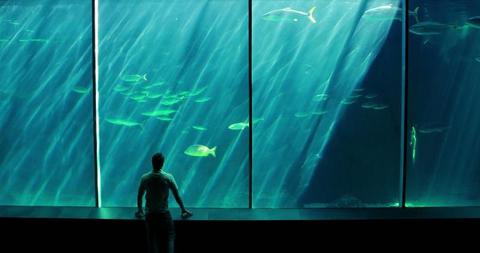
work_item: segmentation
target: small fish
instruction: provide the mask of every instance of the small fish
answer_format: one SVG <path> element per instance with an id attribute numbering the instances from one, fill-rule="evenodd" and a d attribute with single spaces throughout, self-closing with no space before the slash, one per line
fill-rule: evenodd
<path id="1" fill-rule="evenodd" d="M 326 101 L 328 98 L 328 94 L 324 93 L 320 94 L 315 95 L 315 96 L 313 100 L 318 102 L 322 101 Z"/>
<path id="2" fill-rule="evenodd" d="M 342 105 L 350 105 L 355 103 L 357 101 L 354 99 L 342 99 L 340 103 Z"/>
<path id="3" fill-rule="evenodd" d="M 86 94 L 90 92 L 91 91 L 91 87 L 76 86 L 72 88 L 73 91 L 77 93 L 84 94 Z"/>
<path id="4" fill-rule="evenodd" d="M 23 42 L 21 43 L 28 42 L 38 42 L 43 43 L 47 43 L 50 41 L 47 39 L 19 39 L 19 42 Z"/>
<path id="5" fill-rule="evenodd" d="M 117 118 L 107 118 L 106 121 L 112 124 L 120 126 L 133 127 L 138 126 L 142 128 L 143 130 L 143 124 L 135 121 L 123 119 Z"/>
<path id="6" fill-rule="evenodd" d="M 195 100 L 196 103 L 202 103 L 207 102 L 211 100 L 211 97 L 203 97 L 205 98 L 200 98 Z"/>
<path id="7" fill-rule="evenodd" d="M 416 155 L 416 145 L 417 141 L 416 136 L 416 130 L 414 126 L 413 125 L 411 131 L 410 136 L 410 144 L 412 151 L 412 162 L 415 163 Z"/>
<path id="8" fill-rule="evenodd" d="M 174 105 L 182 101 L 180 100 L 182 99 L 177 99 L 174 98 L 170 99 L 165 99 L 161 101 L 160 102 L 161 105 L 165 105 L 167 106 Z"/>
<path id="9" fill-rule="evenodd" d="M 206 157 L 210 155 L 214 157 L 216 157 L 215 151 L 216 153 L 216 147 L 210 148 L 207 146 L 195 144 L 196 145 L 189 146 L 184 152 L 185 155 L 196 157 Z"/>
<path id="10" fill-rule="evenodd" d="M 192 126 L 193 129 L 200 131 L 206 131 L 207 129 L 207 128 L 200 126 Z"/>
<path id="11" fill-rule="evenodd" d="M 353 94 L 351 95 L 347 98 L 352 99 L 358 98 L 363 96 L 360 94 Z"/>
<path id="12" fill-rule="evenodd" d="M 298 112 L 293 115 L 298 118 L 302 118 L 309 117 L 311 114 L 308 112 Z"/>
<path id="13" fill-rule="evenodd" d="M 127 96 L 131 96 L 137 93 L 133 91 L 128 91 L 126 92 L 121 92 L 122 95 Z"/>
<path id="14" fill-rule="evenodd" d="M 133 100 L 137 100 L 136 101 L 145 99 L 147 96 L 144 94 L 136 94 L 129 97 Z"/>
<path id="15" fill-rule="evenodd" d="M 147 112 L 142 113 L 142 115 L 151 117 L 166 116 L 167 116 L 176 112 L 175 110 L 169 109 L 161 109 L 159 110 L 158 110 Z"/>
<path id="16" fill-rule="evenodd" d="M 130 87 L 122 86 L 123 85 L 118 85 L 114 87 L 114 91 L 118 92 L 122 92 L 126 91 L 130 89 Z"/>
<path id="17" fill-rule="evenodd" d="M 195 96 L 199 95 L 204 92 L 207 88 L 207 86 L 204 86 L 204 87 L 191 91 L 188 95 L 188 96 L 192 97 L 190 96 Z"/>
<path id="18" fill-rule="evenodd" d="M 121 76 L 121 80 L 126 82 L 133 83 L 138 83 L 143 81 L 147 81 L 147 74 L 141 75 L 136 74 L 134 75 L 125 75 Z"/>
<path id="19" fill-rule="evenodd" d="M 367 109 L 372 109 L 375 105 L 376 107 L 376 103 L 370 102 L 368 102 L 363 104 L 362 103 L 361 107 Z"/>
<path id="20" fill-rule="evenodd" d="M 159 81 L 161 82 L 157 82 L 144 87 L 144 89 L 150 89 L 156 87 L 162 86 L 166 83 L 163 81 Z"/>
<path id="21" fill-rule="evenodd" d="M 173 118 L 166 116 L 159 116 L 161 117 L 156 117 L 156 119 L 158 119 L 162 121 L 172 121 L 173 119 Z"/>
<path id="22" fill-rule="evenodd" d="M 306 12 L 295 10 L 290 7 L 289 7 L 281 9 L 273 10 L 264 14 L 263 17 L 264 20 L 277 22 L 286 21 L 290 21 L 297 22 L 306 18 L 312 23 L 316 23 L 317 22 L 314 16 L 314 13 L 316 9 L 316 7 L 312 7 L 308 12 Z"/>
<path id="23" fill-rule="evenodd" d="M 316 110 L 315 112 L 311 112 L 311 115 L 320 116 L 324 115 L 328 113 L 328 111 L 319 111 L 317 112 Z"/>
<path id="24" fill-rule="evenodd" d="M 243 130 L 247 127 L 249 127 L 249 123 L 247 122 L 242 122 L 238 123 L 235 123 L 228 126 L 228 129 L 233 130 Z"/>
<path id="25" fill-rule="evenodd" d="M 387 105 L 378 104 L 374 106 L 373 105 L 372 109 L 377 110 L 383 110 L 389 108 L 389 106 Z"/>
<path id="26" fill-rule="evenodd" d="M 451 128 L 449 127 L 436 127 L 434 128 L 422 128 L 418 129 L 418 132 L 421 133 L 425 134 L 438 133 L 442 133 Z"/>
<path id="27" fill-rule="evenodd" d="M 369 94 L 365 95 L 365 98 L 368 99 L 372 99 L 378 97 L 378 95 L 376 94 Z"/>
<path id="28" fill-rule="evenodd" d="M 159 98 L 163 96 L 163 94 L 159 93 L 150 93 L 146 96 L 150 99 L 154 99 Z"/>

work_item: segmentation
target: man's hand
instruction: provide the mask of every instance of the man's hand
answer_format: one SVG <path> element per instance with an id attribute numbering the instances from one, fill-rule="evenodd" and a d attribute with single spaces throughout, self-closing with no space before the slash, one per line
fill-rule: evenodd
<path id="1" fill-rule="evenodd" d="M 190 217 L 193 216 L 193 213 L 185 209 L 186 210 L 182 210 L 182 212 L 181 217 L 185 219 Z"/>
<path id="2" fill-rule="evenodd" d="M 139 218 L 143 218 L 145 216 L 143 212 L 143 210 L 137 210 L 135 214 L 135 217 L 141 219 Z"/>

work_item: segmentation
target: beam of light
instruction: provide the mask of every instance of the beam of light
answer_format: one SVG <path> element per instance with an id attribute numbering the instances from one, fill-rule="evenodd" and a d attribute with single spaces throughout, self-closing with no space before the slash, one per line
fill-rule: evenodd
<path id="1" fill-rule="evenodd" d="M 254 46 L 256 62 L 254 62 L 254 113 L 281 123 L 282 127 L 274 128 L 275 123 L 263 129 L 254 129 L 254 168 L 256 176 L 254 184 L 255 188 L 254 201 L 256 207 L 295 207 L 296 202 L 308 186 L 317 165 L 313 161 L 308 167 L 304 164 L 315 156 L 321 157 L 325 148 L 331 140 L 332 132 L 344 113 L 346 107 L 351 105 L 342 105 L 341 101 L 350 96 L 362 81 L 382 46 L 394 21 L 394 16 L 380 20 L 371 20 L 364 17 L 363 13 L 368 9 L 388 4 L 399 5 L 399 0 L 380 0 L 376 1 L 324 1 L 318 2 L 317 25 L 303 24 L 303 29 L 284 22 L 275 26 L 254 19 L 254 29 L 258 31 L 256 41 L 254 33 Z M 291 120 L 295 110 L 304 112 L 315 111 L 329 111 L 325 116 Z M 310 102 L 313 94 L 324 94 L 337 99 L 320 103 Z M 302 72 L 301 64 L 311 63 L 314 73 L 309 76 Z M 276 151 L 270 157 L 268 153 L 259 153 L 259 150 Z M 257 5 L 258 9 L 269 11 L 259 1 Z M 283 8 L 279 5 L 271 5 L 270 10 Z M 279 102 L 274 101 L 285 92 L 289 92 L 288 96 L 278 98 Z M 310 7 L 305 4 L 296 9 L 306 9 Z M 302 31 L 295 34 L 295 29 Z"/>

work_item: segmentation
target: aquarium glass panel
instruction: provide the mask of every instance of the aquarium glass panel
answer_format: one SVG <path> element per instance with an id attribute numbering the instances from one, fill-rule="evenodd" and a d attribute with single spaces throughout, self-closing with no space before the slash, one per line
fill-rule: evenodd
<path id="1" fill-rule="evenodd" d="M 91 1 L 63 1 L 57 0 L 27 1 L 0 1 L 0 81 L 0 205 L 87 206 L 92 206 L 95 202 L 94 172 L 92 88 L 92 48 Z"/>
<path id="2" fill-rule="evenodd" d="M 332 207 L 400 207 L 401 150 L 402 60 L 402 2 L 397 0 L 358 0 L 276 1 L 253 0 L 253 187 L 253 207 L 321 208 Z"/>
<path id="3" fill-rule="evenodd" d="M 101 192 L 103 206 L 135 206 L 140 176 L 152 170 L 151 158 L 154 153 L 161 152 L 166 156 L 165 171 L 174 175 L 186 205 L 192 207 L 248 207 L 249 173 L 249 139 L 248 122 L 249 116 L 248 51 L 248 1 L 209 1 L 205 0 L 157 1 L 130 1 L 104 0 L 100 2 L 99 23 L 99 101 Z"/>
<path id="4" fill-rule="evenodd" d="M 480 37 L 480 2 L 465 0 L 413 0 L 409 2 L 412 9 L 418 7 L 419 15 L 419 22 L 411 22 L 409 29 L 408 133 L 407 203 L 407 207 L 436 206 L 480 206 L 480 115 L 477 111 L 480 106 L 478 95 L 480 91 L 480 48 L 478 44 Z"/>

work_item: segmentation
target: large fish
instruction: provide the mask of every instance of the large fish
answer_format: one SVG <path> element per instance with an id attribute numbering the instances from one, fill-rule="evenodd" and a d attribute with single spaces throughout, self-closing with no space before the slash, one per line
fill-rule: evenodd
<path id="1" fill-rule="evenodd" d="M 426 21 L 428 22 L 421 22 L 411 26 L 409 29 L 410 32 L 417 35 L 423 36 L 438 35 L 446 32 L 449 30 L 453 29 L 457 29 L 458 27 L 454 25 L 444 24 L 436 22 Z"/>
<path id="2" fill-rule="evenodd" d="M 216 147 L 210 148 L 206 146 L 202 145 L 194 144 L 196 145 L 192 145 L 185 150 L 184 153 L 185 154 L 190 156 L 199 157 L 206 157 L 210 155 L 211 155 L 214 157 L 216 157 L 215 151 L 216 153 Z"/>
<path id="3" fill-rule="evenodd" d="M 403 13 L 402 8 L 397 7 L 392 4 L 388 4 L 390 5 L 385 5 L 372 8 L 365 11 L 363 17 L 368 19 L 375 20 L 393 20 L 402 21 L 403 19 Z M 418 16 L 419 7 L 417 7 L 414 11 L 410 11 L 408 12 L 409 16 L 413 16 L 418 24 L 419 21 Z"/>
<path id="4" fill-rule="evenodd" d="M 307 12 L 296 10 L 290 7 L 288 7 L 281 9 L 273 10 L 264 14 L 263 17 L 264 20 L 277 22 L 286 21 L 297 22 L 303 19 L 308 18 L 309 22 L 315 23 L 317 22 L 314 16 L 314 14 L 316 7 L 313 7 Z"/>

